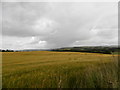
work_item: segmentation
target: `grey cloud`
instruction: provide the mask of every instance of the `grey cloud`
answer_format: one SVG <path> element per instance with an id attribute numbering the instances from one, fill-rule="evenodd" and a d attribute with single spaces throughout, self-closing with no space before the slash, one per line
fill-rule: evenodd
<path id="1" fill-rule="evenodd" d="M 31 26 L 33 25 L 35 21 L 43 15 L 45 14 L 46 10 L 50 10 L 48 9 L 46 9 L 46 4 L 48 3 L 3 3 L 3 35 L 14 36 L 27 36 L 40 35 L 40 33 L 35 33 L 32 28 Z"/>
<path id="2" fill-rule="evenodd" d="M 94 44 L 107 43 L 108 39 L 115 40 L 112 38 L 116 38 L 117 30 L 117 11 L 115 6 L 115 3 L 79 3 L 65 2 L 55 3 L 57 2 L 51 3 L 44 3 L 39 2 L 35 3 L 31 2 L 33 3 L 3 3 L 3 36 L 13 37 L 13 36 L 21 38 L 34 37 L 34 40 L 29 41 L 24 44 L 27 47 L 28 44 L 28 47 L 39 47 L 41 43 L 38 43 L 41 41 L 46 42 L 44 46 L 47 48 L 52 48 L 59 47 L 70 46 L 74 45 L 76 41 L 79 41 L 78 45 L 87 44 L 85 45 Z M 99 40 L 99 42 L 97 42 L 97 37 Z M 115 41 L 111 41 L 112 43 Z"/>

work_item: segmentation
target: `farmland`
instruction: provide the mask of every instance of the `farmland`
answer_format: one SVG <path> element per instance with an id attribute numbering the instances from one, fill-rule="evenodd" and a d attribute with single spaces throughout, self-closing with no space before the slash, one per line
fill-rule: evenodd
<path id="1" fill-rule="evenodd" d="M 116 88 L 119 86 L 118 83 L 118 58 L 117 54 L 113 55 L 114 54 L 105 54 L 93 53 L 73 52 L 66 52 L 38 51 L 33 51 L 29 52 L 2 52 L 2 84 L 3 88 Z"/>

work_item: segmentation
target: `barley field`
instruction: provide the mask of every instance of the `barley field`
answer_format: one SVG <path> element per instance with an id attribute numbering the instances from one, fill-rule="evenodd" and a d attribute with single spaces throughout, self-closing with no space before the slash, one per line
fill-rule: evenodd
<path id="1" fill-rule="evenodd" d="M 115 55 L 111 54 L 86 53 L 74 52 L 62 52 L 42 51 L 32 51 L 30 52 L 2 52 L 2 87 L 5 88 L 117 88 L 119 87 L 118 82 L 118 57 L 115 53 Z"/>

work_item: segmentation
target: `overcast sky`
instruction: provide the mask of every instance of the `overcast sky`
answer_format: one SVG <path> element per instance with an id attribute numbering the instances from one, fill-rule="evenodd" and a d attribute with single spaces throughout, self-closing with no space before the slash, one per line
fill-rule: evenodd
<path id="1" fill-rule="evenodd" d="M 2 44 L 2 48 L 5 49 L 35 49 L 52 48 L 67 47 L 71 46 L 98 45 L 117 45 L 118 41 L 118 12 L 117 1 L 116 3 L 110 2 L 96 2 L 98 3 L 90 2 L 15 2 L 6 2 L 2 3 L 2 37 L 3 35 Z"/>

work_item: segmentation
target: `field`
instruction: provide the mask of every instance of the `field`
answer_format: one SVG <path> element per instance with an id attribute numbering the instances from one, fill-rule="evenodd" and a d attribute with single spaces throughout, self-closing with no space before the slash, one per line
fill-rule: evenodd
<path id="1" fill-rule="evenodd" d="M 72 52 L 62 52 L 42 51 L 33 51 L 31 52 L 3 52 L 2 55 L 2 65 L 3 63 L 2 70 L 2 84 L 3 88 L 116 88 L 119 86 L 118 83 L 118 58 L 116 54 L 115 55 L 109 54 L 88 53 Z"/>

